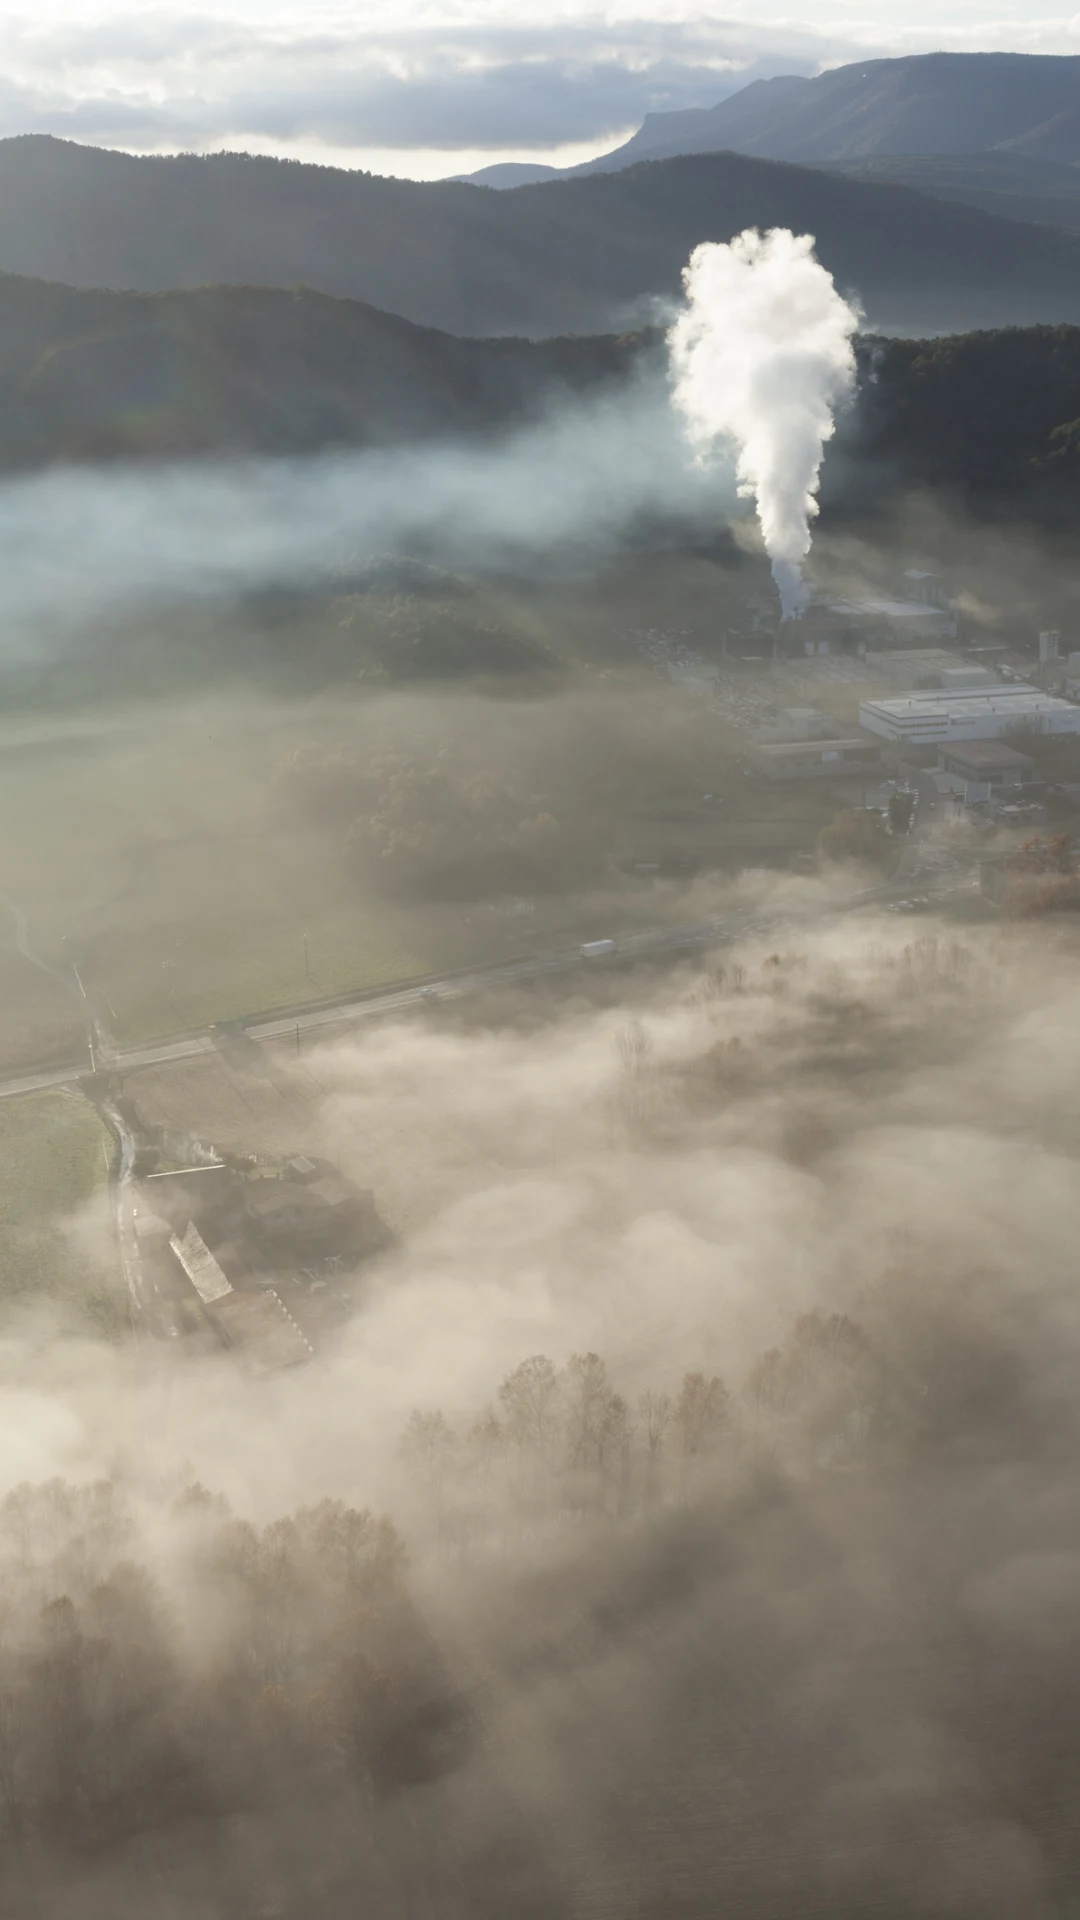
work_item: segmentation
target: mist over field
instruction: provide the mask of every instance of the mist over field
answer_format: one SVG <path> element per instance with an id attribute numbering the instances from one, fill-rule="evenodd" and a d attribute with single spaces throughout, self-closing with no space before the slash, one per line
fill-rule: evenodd
<path id="1" fill-rule="evenodd" d="M 872 918 L 770 947 L 755 941 L 600 1003 L 509 999 L 478 1027 L 470 1013 L 389 1024 L 272 1069 L 312 1101 L 311 1150 L 333 1139 L 342 1164 L 376 1183 L 399 1244 L 367 1275 L 364 1310 L 334 1349 L 310 1367 L 243 1389 L 228 1358 L 191 1362 L 45 1337 L 33 1319 L 9 1327 L 3 1350 L 6 1497 L 0 1523 L 9 1659 L 0 1681 L 5 1740 L 4 1805 L 23 1835 L 5 1870 L 15 1911 L 31 1872 L 43 1914 L 144 1912 L 148 1869 L 206 1914 L 333 1911 L 362 1892 L 369 1911 L 672 1911 L 727 1901 L 857 1914 L 886 1877 L 902 1913 L 1055 1912 L 1076 1861 L 1072 1820 L 1039 1782 L 1061 1770 L 1071 1735 L 1078 1520 L 1073 1496 L 1077 1135 L 1071 1095 L 1079 1030 L 1073 937 L 1022 929 L 968 939 L 932 921 L 911 933 Z M 396 1529 L 348 1518 L 349 1509 L 392 1514 Z M 341 1638 L 354 1606 L 370 1624 Z"/>
<path id="2" fill-rule="evenodd" d="M 661 110 L 592 176 L 533 184 L 392 181 L 235 155 L 138 159 L 37 139 L 0 145 L 0 266 L 63 272 L 75 285 L 0 276 L 0 1920 L 1076 1920 L 1080 1577 L 1077 1248 L 1080 1237 L 1080 670 L 1075 525 L 1080 495 L 1080 330 L 1071 327 L 1077 237 L 1044 217 L 1066 194 L 1070 62 L 1031 62 L 1053 129 L 1020 96 L 1026 63 L 928 57 L 770 79 L 689 113 Z M 992 152 L 904 164 L 864 134 L 886 99 L 903 127 L 999 124 Z M 860 333 L 863 312 L 933 328 L 985 321 L 992 331 L 921 338 Z M 826 145 L 842 122 L 866 176 L 849 178 Z"/>

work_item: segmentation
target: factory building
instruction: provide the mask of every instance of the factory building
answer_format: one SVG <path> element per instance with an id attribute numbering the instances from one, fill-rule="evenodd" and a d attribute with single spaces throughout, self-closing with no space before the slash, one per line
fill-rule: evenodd
<path id="1" fill-rule="evenodd" d="M 956 639 L 957 617 L 948 609 L 921 600 L 894 598 L 868 598 L 857 600 L 836 598 L 812 603 L 803 617 L 804 637 L 808 643 L 818 637 L 828 640 L 833 650 L 864 651 L 931 646 L 944 639 Z"/>
<path id="2" fill-rule="evenodd" d="M 943 748 L 940 755 L 941 770 L 954 779 L 969 804 L 991 798 L 992 792 L 1020 789 L 1034 778 L 1035 768 L 1031 758 L 1010 746 L 996 740 L 974 740 L 967 743 Z"/>
<path id="3" fill-rule="evenodd" d="M 752 752 L 756 770 L 769 779 L 817 778 L 851 776 L 877 772 L 880 767 L 879 749 L 872 743 L 860 738 L 754 744 Z"/>
<path id="4" fill-rule="evenodd" d="M 868 649 L 865 655 L 865 664 L 868 672 L 881 675 L 904 687 L 914 690 L 941 685 L 943 673 L 963 667 L 964 663 L 959 653 L 930 646 L 878 650 Z"/>
<path id="5" fill-rule="evenodd" d="M 1017 728 L 1045 734 L 1080 734 L 1080 706 L 1024 685 L 997 685 L 991 689 L 955 688 L 925 691 L 901 697 L 864 701 L 859 709 L 862 728 L 885 739 L 915 746 L 938 746 L 955 741 L 997 739 Z"/>

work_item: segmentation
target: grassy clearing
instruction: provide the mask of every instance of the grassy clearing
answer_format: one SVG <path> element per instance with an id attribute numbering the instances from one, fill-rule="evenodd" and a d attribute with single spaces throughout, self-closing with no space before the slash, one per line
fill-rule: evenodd
<path id="1" fill-rule="evenodd" d="M 8 1070 L 74 1060 L 84 1051 L 84 1026 L 78 1007 L 56 982 L 26 961 L 14 948 L 0 943 L 0 1060 Z"/>
<path id="2" fill-rule="evenodd" d="M 177 1031 L 201 1029 L 213 1022 L 379 986 L 383 982 L 415 977 L 432 969 L 428 949 L 387 909 L 366 910 L 308 897 L 301 908 L 286 904 L 276 916 L 254 904 L 244 912 L 241 890 L 229 912 L 205 905 L 194 920 L 169 919 L 141 931 L 137 941 L 121 936 L 96 946 L 90 975 L 113 1033 L 125 1044 Z"/>
<path id="3" fill-rule="evenodd" d="M 55 1092 L 0 1102 L 0 1311 L 6 1313 L 43 1304 L 74 1329 L 115 1338 L 125 1325 L 126 1308 L 106 1194 L 111 1140 L 93 1109 L 78 1096 Z"/>
<path id="4" fill-rule="evenodd" d="M 299 829 L 273 805 L 273 776 L 298 726 L 296 714 L 254 706 L 244 711 L 190 707 L 169 713 L 165 727 L 151 710 L 90 720 L 30 718 L 0 722 L 0 891 L 24 909 L 34 950 L 54 966 L 77 960 L 108 1024 L 123 1043 L 423 973 L 443 962 L 425 943 L 429 926 L 361 895 L 329 836 Z M 77 1055 L 83 1040 L 78 1010 L 50 980 L 7 949 L 9 927 L 0 921 L 0 1071 Z"/>
<path id="5" fill-rule="evenodd" d="M 615 858 L 646 863 L 682 852 L 729 866 L 756 865 L 812 843 L 823 798 L 765 791 L 734 775 L 722 725 L 692 714 L 694 753 L 684 750 L 688 709 L 660 691 L 658 706 L 614 682 L 565 705 L 457 703 L 447 693 L 418 695 L 403 707 L 347 696 L 303 702 L 221 694 L 211 700 L 75 716 L 0 716 L 0 891 L 26 914 L 32 950 L 65 974 L 76 961 L 104 1020 L 120 1044 L 131 1044 L 229 1019 L 290 1006 L 685 917 L 683 885 L 659 887 L 617 873 L 534 901 L 532 911 L 514 918 L 496 901 L 408 904 L 381 895 L 345 856 L 349 814 L 313 817 L 281 776 L 298 749 L 315 744 L 378 754 L 398 738 L 424 756 L 450 738 L 482 765 L 494 740 L 506 765 L 521 760 L 538 789 L 561 795 L 587 826 L 598 807 Z M 11 930 L 0 919 L 0 1075 L 54 1059 L 77 1060 L 83 1047 L 78 1005 L 10 948 Z M 596 790 L 578 791 L 570 775 L 587 767 Z M 720 796 L 709 811 L 699 805 L 706 789 Z"/>

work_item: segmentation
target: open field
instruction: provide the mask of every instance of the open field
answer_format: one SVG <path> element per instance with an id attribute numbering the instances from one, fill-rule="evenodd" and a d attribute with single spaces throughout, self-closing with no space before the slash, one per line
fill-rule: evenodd
<path id="1" fill-rule="evenodd" d="M 58 980 L 15 951 L 16 916 L 6 907 L 0 920 L 0 1068 L 78 1059 L 84 1038 L 80 1004 L 64 983 L 77 965 L 104 1028 L 122 1045 L 397 981 L 686 918 L 683 885 L 653 885 L 610 869 L 532 894 L 525 902 L 498 895 L 457 899 L 389 890 L 347 856 L 348 805 L 329 818 L 302 809 L 281 779 L 296 751 L 379 753 L 396 740 L 423 757 L 455 729 L 459 752 L 485 758 L 497 738 L 506 760 L 525 759 L 525 779 L 556 804 L 566 827 L 597 821 L 610 858 L 650 861 L 656 847 L 732 868 L 810 846 L 825 802 L 765 791 L 733 772 L 728 728 L 664 688 L 651 687 L 633 666 L 624 680 L 565 703 L 500 703 L 436 692 L 400 699 L 348 693 L 304 702 L 250 694 L 161 709 L 149 704 L 80 716 L 7 715 L 0 724 L 0 894 L 22 917 L 31 951 Z M 566 754 L 596 777 L 588 791 L 568 787 L 562 766 Z M 701 810 L 700 795 L 708 788 L 725 795 L 723 809 Z"/>
<path id="2" fill-rule="evenodd" d="M 77 963 L 106 1026 L 123 1042 L 427 971 L 444 957 L 414 947 L 418 929 L 380 902 L 366 902 L 342 870 L 340 851 L 316 831 L 297 831 L 273 812 L 274 768 L 297 734 L 294 714 L 285 721 L 272 707 L 247 724 L 196 708 L 171 713 L 164 733 L 151 709 L 75 722 L 8 719 L 0 729 L 0 890 L 24 912 L 36 953 L 62 972 Z M 75 1055 L 83 1040 L 78 1008 L 43 974 L 0 945 L 0 1062 L 11 1067 Z M 215 719 L 221 738 L 221 762 L 214 755 Z M 7 914 L 0 918 L 0 940 L 8 940 Z"/>
<path id="3" fill-rule="evenodd" d="M 67 1062 L 78 1058 L 84 1047 L 84 1022 L 73 996 L 25 958 L 7 941 L 8 916 L 0 909 L 0 1060 L 8 1071 L 33 1066 Z"/>
<path id="4" fill-rule="evenodd" d="M 115 1336 L 126 1323 L 126 1307 L 106 1193 L 111 1139 L 92 1108 L 78 1096 L 58 1091 L 9 1101 L 0 1106 L 0 1307 L 5 1313 L 42 1306 L 75 1330 Z"/>

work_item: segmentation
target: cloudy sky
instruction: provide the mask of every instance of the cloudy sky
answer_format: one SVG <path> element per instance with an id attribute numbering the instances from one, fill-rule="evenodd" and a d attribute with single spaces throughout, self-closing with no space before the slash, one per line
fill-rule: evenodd
<path id="1" fill-rule="evenodd" d="M 38 0 L 38 5 L 0 12 L 0 135 L 38 130 L 135 151 L 243 149 L 431 178 L 510 158 L 570 163 L 614 147 L 651 109 L 709 105 L 758 75 L 812 71 L 869 53 L 892 54 L 943 47 L 1080 54 L 1080 13 L 1009 0 L 814 0 L 735 0 L 723 12 L 686 0 L 615 0 L 605 8 L 584 0 L 233 0 L 114 0 Z"/>

